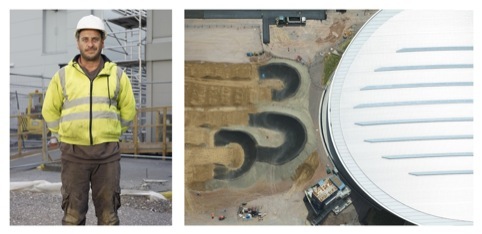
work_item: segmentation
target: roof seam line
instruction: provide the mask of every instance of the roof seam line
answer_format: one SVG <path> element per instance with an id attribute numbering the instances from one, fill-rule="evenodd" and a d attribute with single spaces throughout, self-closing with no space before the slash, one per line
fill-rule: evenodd
<path id="1" fill-rule="evenodd" d="M 473 156 L 473 152 L 455 152 L 453 153 L 439 153 L 419 154 L 414 154 L 394 155 L 388 155 L 382 156 L 382 158 L 391 160 L 394 159 L 405 159 L 422 158 L 426 158 L 445 157 L 471 157 Z"/>
<path id="2" fill-rule="evenodd" d="M 473 46 L 447 46 L 443 47 L 415 47 L 403 48 L 396 51 L 396 53 L 416 52 L 425 52 L 444 51 L 473 51 Z"/>
<path id="3" fill-rule="evenodd" d="M 452 99 L 448 100 L 434 100 L 412 101 L 393 102 L 371 103 L 366 103 L 357 105 L 352 108 L 356 109 L 363 108 L 381 107 L 402 106 L 421 105 L 425 105 L 446 104 L 468 104 L 473 103 L 473 99 Z"/>
<path id="4" fill-rule="evenodd" d="M 473 135 L 452 135 L 448 136 L 420 136 L 408 137 L 388 138 L 384 138 L 368 139 L 364 140 L 365 142 L 372 143 L 376 143 L 397 142 L 416 141 L 420 141 L 441 140 L 458 140 L 469 139 L 473 139 Z"/>
<path id="5" fill-rule="evenodd" d="M 424 65 L 404 66 L 383 67 L 377 68 L 373 71 L 376 72 L 382 72 L 395 71 L 416 70 L 420 70 L 441 69 L 460 69 L 473 68 L 473 64 L 438 64 L 436 65 Z"/>
<path id="6" fill-rule="evenodd" d="M 473 170 L 452 170 L 448 171 L 429 171 L 413 172 L 409 172 L 410 175 L 417 176 L 426 176 L 443 175 L 458 175 L 456 174 L 462 175 L 469 174 L 473 174 Z"/>
<path id="7" fill-rule="evenodd" d="M 387 125 L 403 124 L 424 123 L 428 123 L 449 122 L 472 122 L 474 118 L 470 117 L 454 117 L 452 118 L 439 118 L 417 119 L 410 119 L 388 120 L 370 121 L 360 122 L 356 122 L 355 125 L 362 126 L 366 126 Z"/>

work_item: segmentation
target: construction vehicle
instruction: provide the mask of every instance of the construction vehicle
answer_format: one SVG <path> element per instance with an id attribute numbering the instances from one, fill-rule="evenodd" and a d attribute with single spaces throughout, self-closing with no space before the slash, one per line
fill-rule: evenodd
<path id="1" fill-rule="evenodd" d="M 21 115 L 19 124 L 20 132 L 25 133 L 29 133 L 24 136 L 27 138 L 36 138 L 40 139 L 42 136 L 43 126 L 42 107 L 44 98 L 44 94 L 36 90 L 36 91 L 28 94 L 28 105 L 26 109 L 25 114 Z"/>

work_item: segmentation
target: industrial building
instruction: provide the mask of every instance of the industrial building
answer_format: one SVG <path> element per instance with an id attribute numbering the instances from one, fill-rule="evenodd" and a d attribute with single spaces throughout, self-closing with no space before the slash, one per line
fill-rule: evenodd
<path id="1" fill-rule="evenodd" d="M 327 151 L 340 175 L 350 188 L 375 207 L 386 210 L 410 223 L 418 225 L 473 225 L 474 215 L 474 177 L 473 80 L 473 11 L 382 10 L 377 13 L 362 27 L 346 50 L 323 96 L 320 106 L 320 131 Z"/>
<path id="2" fill-rule="evenodd" d="M 351 192 L 351 189 L 345 185 L 337 175 L 332 175 L 326 179 L 322 179 L 317 183 L 304 191 L 305 195 L 304 201 L 311 207 L 311 215 L 309 215 L 308 219 L 312 225 L 317 225 L 325 219 L 329 213 L 333 212 L 336 216 L 348 206 L 352 203 L 351 199 L 349 196 Z"/>

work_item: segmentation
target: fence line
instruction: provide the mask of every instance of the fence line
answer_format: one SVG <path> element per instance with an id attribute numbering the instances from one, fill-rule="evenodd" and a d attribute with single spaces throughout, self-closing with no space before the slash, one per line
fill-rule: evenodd
<path id="1" fill-rule="evenodd" d="M 136 155 L 145 154 L 152 154 L 152 157 L 163 158 L 163 159 L 172 154 L 172 106 L 165 106 L 163 107 L 139 108 L 136 112 L 136 116 L 132 124 L 129 128 L 126 133 L 122 135 L 120 139 L 121 151 L 122 154 L 132 154 Z M 20 115 L 10 115 L 11 119 L 17 119 L 16 129 L 12 125 L 10 132 L 10 158 L 13 159 L 28 156 L 33 154 L 42 153 L 43 162 L 48 162 L 52 161 L 48 151 L 57 148 L 49 148 L 47 144 L 51 137 L 46 126 L 45 121 L 41 118 L 41 126 L 36 126 L 35 130 L 30 129 L 29 121 L 33 119 L 39 120 L 40 114 L 24 114 Z M 140 119 L 141 113 L 149 114 L 149 124 L 145 119 Z"/>

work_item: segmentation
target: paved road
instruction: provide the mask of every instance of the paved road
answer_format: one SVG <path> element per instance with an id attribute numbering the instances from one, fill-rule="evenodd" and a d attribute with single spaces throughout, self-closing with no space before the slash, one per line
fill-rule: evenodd
<path id="1" fill-rule="evenodd" d="M 263 43 L 268 44 L 270 43 L 269 25 L 276 25 L 276 18 L 279 16 L 303 16 L 307 19 L 316 20 L 326 20 L 326 10 L 185 10 L 185 19 L 193 19 L 197 18 L 202 19 L 262 19 Z"/>
<path id="2" fill-rule="evenodd" d="M 298 15 L 307 17 L 307 19 L 311 19 L 326 20 L 326 10 L 185 10 L 185 18 L 192 18 L 215 19 L 254 19 L 269 18 L 271 24 L 275 24 L 275 18 L 280 15 L 289 16 L 298 16 Z"/>

